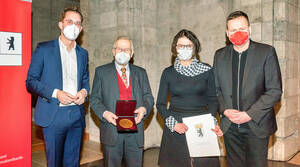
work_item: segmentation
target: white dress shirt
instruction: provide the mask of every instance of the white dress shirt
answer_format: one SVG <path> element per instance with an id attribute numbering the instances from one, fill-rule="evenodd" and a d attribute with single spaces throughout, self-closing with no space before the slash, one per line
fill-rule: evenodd
<path id="1" fill-rule="evenodd" d="M 63 91 L 69 93 L 74 96 L 76 95 L 78 90 L 77 79 L 77 60 L 75 48 L 76 48 L 76 42 L 74 43 L 74 47 L 69 51 L 68 52 L 67 48 L 59 38 L 59 43 L 61 59 L 62 69 L 63 87 Z M 57 93 L 58 89 L 55 89 L 53 92 L 52 97 L 58 98 L 57 97 Z M 64 106 L 75 105 L 77 104 L 73 103 L 66 105 L 60 103 L 60 106 Z"/>
<path id="2" fill-rule="evenodd" d="M 125 65 L 126 70 L 126 74 L 128 86 L 130 85 L 129 77 L 130 75 L 130 71 L 128 63 L 127 65 Z M 119 65 L 119 64 L 115 62 L 116 70 L 117 68 L 118 73 L 121 77 L 122 79 L 122 74 L 123 74 L 121 70 L 121 68 L 125 67 L 123 65 Z"/>

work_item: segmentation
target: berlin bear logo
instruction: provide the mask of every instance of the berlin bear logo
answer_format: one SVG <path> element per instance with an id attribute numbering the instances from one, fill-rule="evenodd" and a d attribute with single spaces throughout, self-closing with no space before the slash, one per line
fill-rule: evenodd
<path id="1" fill-rule="evenodd" d="M 14 38 L 12 35 L 9 40 L 9 38 L 6 39 L 8 40 L 7 44 L 9 44 L 9 49 L 7 50 L 12 50 L 10 49 L 15 50 L 14 45 Z"/>

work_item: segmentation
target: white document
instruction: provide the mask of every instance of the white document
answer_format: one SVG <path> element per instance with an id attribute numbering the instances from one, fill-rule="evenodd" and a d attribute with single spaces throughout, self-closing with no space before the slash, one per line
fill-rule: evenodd
<path id="1" fill-rule="evenodd" d="M 219 148 L 217 135 L 211 129 L 215 129 L 214 117 L 210 114 L 206 114 L 202 115 L 189 117 L 186 117 L 182 119 L 184 124 L 188 127 L 188 131 L 185 133 L 188 147 L 189 151 L 191 157 L 201 157 L 216 156 L 220 156 L 220 150 Z"/>

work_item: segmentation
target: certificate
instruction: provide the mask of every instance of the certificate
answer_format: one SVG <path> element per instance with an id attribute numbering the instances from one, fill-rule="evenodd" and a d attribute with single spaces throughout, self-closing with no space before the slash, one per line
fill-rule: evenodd
<path id="1" fill-rule="evenodd" d="M 214 117 L 210 114 L 206 114 L 202 115 L 189 117 L 182 118 L 183 122 L 188 128 L 187 132 L 185 134 L 189 151 L 190 155 L 190 157 L 203 157 L 216 156 L 220 156 L 220 150 L 219 148 L 217 135 L 211 129 L 215 129 Z"/>

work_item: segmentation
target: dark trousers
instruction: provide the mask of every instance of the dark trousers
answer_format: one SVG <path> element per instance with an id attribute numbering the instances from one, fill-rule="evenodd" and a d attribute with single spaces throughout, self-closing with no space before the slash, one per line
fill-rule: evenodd
<path id="1" fill-rule="evenodd" d="M 104 144 L 102 144 L 103 151 L 104 157 L 104 161 L 105 167 L 121 167 L 121 165 L 123 157 L 125 158 L 126 167 L 142 167 L 142 163 L 143 149 L 142 147 L 138 147 L 135 137 L 135 135 L 128 133 L 122 133 L 124 134 L 119 134 L 116 145 L 112 146 Z"/>
<path id="2" fill-rule="evenodd" d="M 44 137 L 46 148 L 46 153 L 47 157 L 48 167 L 79 167 L 79 160 L 81 143 L 83 130 L 83 127 L 81 119 L 81 114 L 80 110 L 78 106 L 67 106 L 65 107 L 59 107 L 54 120 L 50 126 L 43 128 Z"/>
<path id="3" fill-rule="evenodd" d="M 229 165 L 229 167 L 267 167 L 267 159 L 268 147 L 269 137 L 265 138 L 258 138 L 251 130 L 248 126 L 247 124 L 239 127 L 236 124 L 232 124 L 228 130 L 224 135 L 224 139 L 227 155 L 227 161 Z"/>

